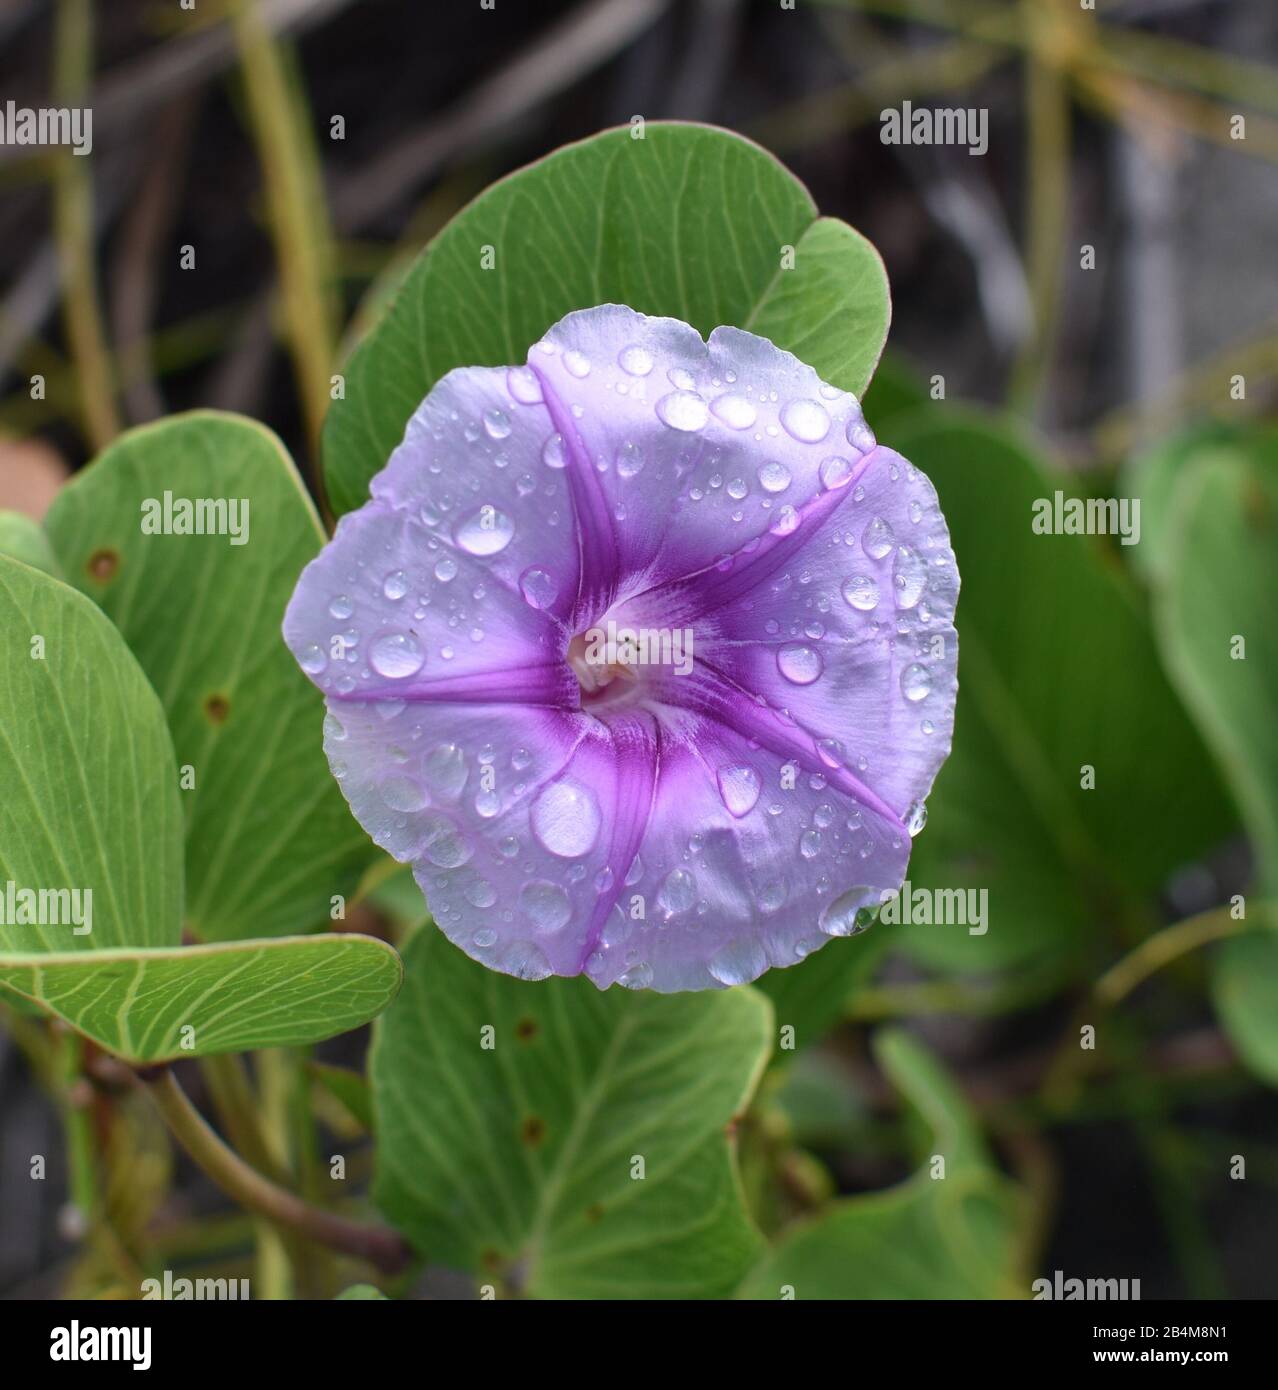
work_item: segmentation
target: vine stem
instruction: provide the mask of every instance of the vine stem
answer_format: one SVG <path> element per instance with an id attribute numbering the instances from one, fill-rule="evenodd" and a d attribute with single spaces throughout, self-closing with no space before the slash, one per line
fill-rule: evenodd
<path id="1" fill-rule="evenodd" d="M 219 1137 L 197 1111 L 168 1067 L 139 1074 L 178 1143 L 215 1184 L 242 1206 L 286 1230 L 367 1261 L 386 1274 L 399 1273 L 410 1260 L 410 1249 L 397 1233 L 379 1225 L 357 1222 L 314 1207 L 254 1170 Z"/>
<path id="2" fill-rule="evenodd" d="M 1228 907 L 1213 909 L 1160 930 L 1123 957 L 1096 982 L 1093 993 L 1098 1002 L 1111 1008 L 1151 975 L 1174 959 L 1198 947 L 1246 931 L 1251 924 L 1245 920 L 1233 918 Z"/>

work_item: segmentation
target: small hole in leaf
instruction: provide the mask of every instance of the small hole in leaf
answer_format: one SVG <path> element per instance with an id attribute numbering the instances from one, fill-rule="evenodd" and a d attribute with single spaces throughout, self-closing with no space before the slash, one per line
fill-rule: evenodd
<path id="1" fill-rule="evenodd" d="M 596 1223 L 602 1218 L 604 1211 L 602 1204 L 595 1202 L 588 1207 L 585 1214 L 588 1221 Z"/>
<path id="2" fill-rule="evenodd" d="M 119 556 L 115 550 L 108 548 L 103 548 L 96 551 L 89 557 L 86 568 L 91 577 L 100 582 L 104 583 L 113 578 L 119 567 Z"/>
<path id="3" fill-rule="evenodd" d="M 529 1116 L 524 1121 L 522 1126 L 521 1135 L 524 1143 L 530 1147 L 538 1147 L 545 1138 L 545 1122 L 538 1116 Z"/>
<path id="4" fill-rule="evenodd" d="M 518 1021 L 515 1028 L 516 1037 L 521 1041 L 528 1041 L 538 1033 L 538 1025 L 536 1020 L 530 1017 L 525 1017 Z"/>
<path id="5" fill-rule="evenodd" d="M 219 725 L 225 722 L 229 715 L 229 701 L 223 694 L 211 694 L 205 698 L 204 705 L 205 714 L 211 723 Z"/>

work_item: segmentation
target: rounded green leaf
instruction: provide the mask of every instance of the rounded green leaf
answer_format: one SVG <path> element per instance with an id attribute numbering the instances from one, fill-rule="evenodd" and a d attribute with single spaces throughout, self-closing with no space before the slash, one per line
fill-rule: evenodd
<path id="1" fill-rule="evenodd" d="M 0 510 L 0 555 L 7 555 L 57 578 L 62 578 L 60 568 L 50 546 L 47 536 L 39 523 L 23 513 L 7 510 Z"/>
<path id="2" fill-rule="evenodd" d="M 963 585 L 956 620 L 960 635 L 959 691 L 953 749 L 930 798 L 928 826 L 916 841 L 908 879 L 913 889 L 987 892 L 985 922 L 969 910 L 967 924 L 890 926 L 881 920 L 875 931 L 899 931 L 914 953 L 936 966 L 978 972 L 1046 961 L 1083 948 L 1096 924 L 1123 915 L 1152 926 L 1156 894 L 1173 872 L 1225 839 L 1236 819 L 1209 755 L 1163 672 L 1147 619 L 1135 595 L 1093 536 L 1035 532 L 1035 504 L 1073 495 L 1067 480 L 1047 470 L 1010 430 L 972 412 L 930 412 L 894 424 L 893 443 L 934 481 L 949 525 Z"/>
<path id="3" fill-rule="evenodd" d="M 154 1063 L 189 1056 L 313 1043 L 361 1025 L 382 1011 L 398 991 L 402 973 L 399 958 L 387 944 L 365 936 L 335 935 L 146 950 L 123 949 L 29 955 L 0 953 L 0 985 L 55 1015 L 115 1055 L 135 1064 Z"/>
<path id="4" fill-rule="evenodd" d="M 750 1273 L 739 1293 L 749 1299 L 962 1299 L 1015 1297 L 1025 1292 L 1017 1283 L 1015 1232 L 1021 1209 L 1018 1189 L 994 1167 L 957 1088 L 920 1044 L 902 1033 L 879 1034 L 875 1049 L 884 1070 L 930 1131 L 923 1167 L 909 1180 L 890 1190 L 836 1201 L 818 1215 L 793 1227 Z"/>
<path id="5" fill-rule="evenodd" d="M 325 537 L 291 460 L 270 430 L 238 417 L 202 410 L 126 433 L 58 495 L 46 525 L 68 578 L 113 618 L 163 702 L 179 766 L 188 770 L 182 796 L 186 822 L 187 926 L 203 940 L 242 939 L 308 930 L 329 919 L 331 895 L 349 896 L 374 852 L 346 806 L 321 749 L 323 701 L 284 647 L 279 625 L 299 572 L 319 549 Z M 190 504 L 189 523 L 222 528 L 214 534 L 180 533 Z"/>
<path id="6" fill-rule="evenodd" d="M 566 312 L 611 301 L 689 322 L 705 335 L 722 323 L 758 332 L 801 357 L 832 383 L 859 394 L 865 390 L 882 348 L 891 312 L 886 275 L 876 250 L 853 229 L 834 219 L 820 217 L 805 187 L 765 150 L 728 131 L 692 124 L 648 122 L 637 139 L 629 127 L 611 130 L 563 149 L 493 185 L 449 223 L 411 268 L 385 315 L 353 355 L 345 371 L 345 398 L 332 402 L 322 445 L 329 498 L 339 514 L 364 502 L 369 481 L 402 438 L 408 419 L 435 382 L 455 366 L 521 364 L 530 346 Z"/>
<path id="7" fill-rule="evenodd" d="M 160 702 L 116 629 L 93 604 L 56 579 L 7 557 L 0 557 L 0 834 L 0 951 L 81 953 L 107 947 L 176 945 L 180 937 L 182 893 L 181 811 L 173 753 Z M 23 895 L 45 892 L 44 904 Z"/>
<path id="8" fill-rule="evenodd" d="M 584 979 L 552 979 L 532 984 L 494 973 L 470 960 L 432 927 L 422 927 L 407 950 L 405 994 L 377 1027 L 371 1063 L 379 1139 L 374 1195 L 379 1206 L 431 1263 L 466 1270 L 511 1292 L 546 1298 L 680 1298 L 724 1295 L 734 1287 L 758 1251 L 759 1238 L 744 1211 L 729 1131 L 757 1082 L 771 1039 L 771 1012 L 764 998 L 750 989 L 679 995 L 599 991 Z"/>

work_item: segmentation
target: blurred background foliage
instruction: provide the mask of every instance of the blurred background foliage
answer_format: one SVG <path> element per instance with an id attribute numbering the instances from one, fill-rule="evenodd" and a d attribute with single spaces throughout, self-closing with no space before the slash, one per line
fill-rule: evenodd
<path id="1" fill-rule="evenodd" d="M 1274 1296 L 1278 1186 L 1278 916 L 1278 652 L 1278 274 L 1278 10 L 1257 0 L 796 0 L 568 0 L 482 9 L 477 0 L 201 0 L 192 12 L 160 0 L 11 0 L 0 13 L 0 90 L 20 104 L 92 105 L 95 156 L 0 146 L 0 505 L 41 517 L 63 481 L 126 426 L 199 405 L 244 411 L 278 430 L 314 487 L 331 377 L 397 290 L 418 250 L 489 182 L 558 146 L 635 117 L 713 121 L 759 140 L 805 180 L 822 212 L 846 219 L 881 249 L 892 287 L 895 323 L 865 410 L 878 435 L 928 471 L 939 489 L 963 573 L 961 687 L 954 751 L 938 782 L 910 872 L 914 886 L 987 888 L 990 929 L 883 925 L 760 982 L 797 1046 L 778 1049 L 736 1131 L 746 1201 L 772 1245 L 742 1290 L 765 1297 L 796 1281 L 808 1296 L 1025 1296 L 1036 1273 L 1141 1279 L 1143 1297 Z M 3 1171 L 56 1152 L 56 1181 L 0 1188 L 0 1292 L 127 1294 L 142 1269 L 254 1274 L 256 1293 L 332 1293 L 356 1275 L 227 1211 L 172 1155 L 145 1104 L 86 1094 L 75 1047 L 10 1009 L 0 1041 Z M 371 1164 L 360 1036 L 301 1054 L 206 1060 L 191 1086 L 227 1125 L 257 1110 L 242 1147 L 263 1169 L 312 1191 L 322 1142 L 351 1150 L 356 1186 Z M 1030 505 L 1055 493 L 1141 498 L 1142 540 L 1033 535 Z M 989 109 L 989 151 L 882 144 L 878 115 L 904 102 Z M 377 873 L 357 925 L 395 936 L 422 917 L 412 880 Z M 7 519 L 0 546 L 19 554 L 40 540 Z M 949 1182 L 928 1177 L 937 1150 L 949 1155 Z M 103 1191 L 85 1196 L 96 1146 Z"/>

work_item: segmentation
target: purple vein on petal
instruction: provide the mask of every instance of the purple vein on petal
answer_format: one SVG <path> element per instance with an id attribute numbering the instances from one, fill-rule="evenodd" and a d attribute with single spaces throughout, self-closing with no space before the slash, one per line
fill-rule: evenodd
<path id="1" fill-rule="evenodd" d="M 611 741 L 613 754 L 612 814 L 607 864 L 612 876 L 607 889 L 598 895 L 587 926 L 578 966 L 581 971 L 599 943 L 605 925 L 624 888 L 626 876 L 644 838 L 655 802 L 661 759 L 660 725 L 649 712 L 634 711 L 600 720 Z"/>
<path id="2" fill-rule="evenodd" d="M 531 360 L 529 365 L 537 377 L 553 427 L 563 440 L 568 486 L 573 508 L 578 548 L 578 591 L 575 617 L 592 619 L 608 607 L 616 593 L 618 547 L 614 523 L 608 501 L 572 415 L 554 389 L 545 372 Z"/>
<path id="3" fill-rule="evenodd" d="M 900 815 L 875 792 L 841 764 L 833 766 L 820 754 L 817 737 L 791 717 L 784 716 L 762 697 L 751 694 L 719 668 L 698 655 L 695 664 L 707 673 L 704 679 L 672 677 L 666 684 L 667 692 L 682 686 L 685 698 L 677 702 L 697 709 L 743 737 L 756 743 L 788 761 L 798 762 L 811 772 L 819 773 L 837 788 L 896 827 L 905 828 Z"/>
<path id="4" fill-rule="evenodd" d="M 451 703 L 546 706 L 575 711 L 580 705 L 580 687 L 565 662 L 555 661 L 539 665 L 468 673 L 460 675 L 361 686 L 345 694 L 330 690 L 328 698 L 340 701 L 360 702 L 401 700 L 416 703 Z"/>
<path id="5" fill-rule="evenodd" d="M 655 587 L 668 590 L 681 589 L 693 604 L 693 612 L 704 612 L 730 603 L 764 583 L 810 541 L 815 533 L 853 491 L 879 451 L 877 446 L 860 459 L 845 484 L 836 489 L 820 492 L 797 508 L 798 524 L 785 535 L 770 531 L 747 542 L 724 559 L 693 574 Z"/>

